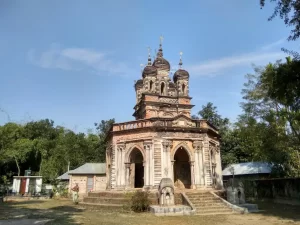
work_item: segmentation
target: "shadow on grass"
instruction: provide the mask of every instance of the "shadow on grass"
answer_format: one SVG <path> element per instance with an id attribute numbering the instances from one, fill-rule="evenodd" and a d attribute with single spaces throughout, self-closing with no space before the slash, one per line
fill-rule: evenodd
<path id="1" fill-rule="evenodd" d="M 78 208 L 70 202 L 61 202 L 58 200 L 39 201 L 37 200 L 30 201 L 14 202 L 10 202 L 0 203 L 0 220 L 16 220 L 17 225 L 19 219 L 34 219 L 38 220 L 43 219 L 47 219 L 52 220 L 46 223 L 47 225 L 54 224 L 66 225 L 77 224 L 82 224 L 75 221 L 75 217 L 79 215 L 83 210 Z"/>
<path id="2" fill-rule="evenodd" d="M 259 210 L 263 210 L 263 211 L 254 214 L 261 214 L 265 216 L 273 216 L 282 219 L 287 219 L 296 221 L 300 221 L 300 206 L 295 205 L 291 205 L 275 203 L 271 200 L 262 200 L 258 201 L 254 201 L 253 203 L 258 204 L 258 205 Z"/>

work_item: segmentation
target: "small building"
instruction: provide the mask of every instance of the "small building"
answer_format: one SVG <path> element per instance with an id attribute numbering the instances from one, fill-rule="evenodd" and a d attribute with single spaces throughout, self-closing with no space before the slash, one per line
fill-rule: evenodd
<path id="1" fill-rule="evenodd" d="M 41 192 L 42 188 L 42 176 L 14 176 L 13 179 L 13 184 L 12 193 L 15 194 L 27 195 L 29 194 L 34 195 Z"/>
<path id="2" fill-rule="evenodd" d="M 87 163 L 77 168 L 68 172 L 69 178 L 69 191 L 71 192 L 72 187 L 74 187 L 78 182 L 79 188 L 79 194 L 85 194 L 89 192 L 96 191 L 101 191 L 106 190 L 106 163 Z"/>
<path id="3" fill-rule="evenodd" d="M 234 176 L 235 178 L 240 179 L 257 179 L 262 178 L 269 177 L 270 174 L 272 170 L 272 166 L 270 163 L 262 162 L 245 162 L 247 163 L 242 163 L 234 164 L 227 166 L 222 172 L 224 183 Z"/>
<path id="4" fill-rule="evenodd" d="M 58 180 L 62 182 L 69 182 L 69 172 L 70 172 L 72 171 L 67 171 L 67 172 L 56 178 Z"/>

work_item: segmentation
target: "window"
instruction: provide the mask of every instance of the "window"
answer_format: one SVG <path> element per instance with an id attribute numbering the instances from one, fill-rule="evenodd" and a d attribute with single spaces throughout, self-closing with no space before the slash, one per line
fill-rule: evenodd
<path id="1" fill-rule="evenodd" d="M 185 88 L 186 88 L 185 84 L 182 84 L 182 91 L 184 95 L 185 93 Z"/>
<path id="2" fill-rule="evenodd" d="M 165 94 L 164 93 L 165 85 L 164 83 L 161 83 L 161 95 Z"/>
<path id="3" fill-rule="evenodd" d="M 151 79 L 150 83 L 150 87 L 149 90 L 152 91 L 153 85 L 153 81 Z"/>

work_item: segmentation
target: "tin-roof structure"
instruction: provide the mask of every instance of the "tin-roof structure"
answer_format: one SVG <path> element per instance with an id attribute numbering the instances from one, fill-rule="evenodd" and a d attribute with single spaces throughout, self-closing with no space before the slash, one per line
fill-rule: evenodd
<path id="1" fill-rule="evenodd" d="M 73 175 L 74 174 L 106 174 L 106 163 L 87 163 L 73 170 L 68 173 L 69 174 Z"/>
<path id="2" fill-rule="evenodd" d="M 269 163 L 263 162 L 247 162 L 245 163 L 233 164 L 229 166 L 228 166 L 222 171 L 222 175 L 225 176 L 230 176 L 234 174 L 235 175 L 240 175 L 259 174 L 267 174 L 271 173 L 272 167 L 273 166 Z"/>

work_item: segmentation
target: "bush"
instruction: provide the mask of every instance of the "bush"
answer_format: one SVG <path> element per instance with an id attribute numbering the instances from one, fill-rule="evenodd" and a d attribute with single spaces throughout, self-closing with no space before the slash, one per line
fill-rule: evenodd
<path id="1" fill-rule="evenodd" d="M 132 197 L 131 200 L 131 209 L 135 212 L 143 212 L 148 210 L 151 202 L 150 201 L 149 196 L 149 192 L 141 191 L 136 191 Z"/>

